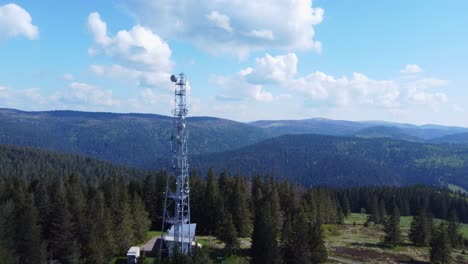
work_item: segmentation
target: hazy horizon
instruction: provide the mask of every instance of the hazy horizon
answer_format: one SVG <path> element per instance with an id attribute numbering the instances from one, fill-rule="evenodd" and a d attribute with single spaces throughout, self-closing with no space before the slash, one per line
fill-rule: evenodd
<path id="1" fill-rule="evenodd" d="M 318 116 L 314 116 L 306 118 L 298 119 L 261 119 L 244 121 L 240 120 L 231 119 L 220 116 L 196 115 L 190 115 L 189 113 L 188 118 L 195 117 L 206 117 L 224 119 L 242 123 L 246 123 L 246 124 L 259 121 L 292 121 L 315 120 L 321 119 L 325 120 L 338 121 L 343 121 L 361 123 L 379 123 L 376 125 L 385 125 L 385 123 L 392 124 L 404 125 L 425 126 L 429 126 L 433 125 L 436 126 L 455 127 L 468 128 L 468 126 L 445 125 L 433 123 L 421 123 L 423 124 L 400 122 L 396 122 L 384 120 L 357 120 L 337 119 L 327 118 Z M 140 112 L 123 112 L 101 111 L 88 111 L 82 110 L 62 109 L 40 110 L 25 110 L 13 108 L 0 108 L 1 109 L 5 109 L 17 111 L 34 113 L 35 112 L 43 112 L 66 111 L 76 112 L 93 113 L 102 113 L 119 114 L 123 115 L 130 114 L 155 115 L 169 117 L 173 117 L 169 114 L 160 113 Z"/>

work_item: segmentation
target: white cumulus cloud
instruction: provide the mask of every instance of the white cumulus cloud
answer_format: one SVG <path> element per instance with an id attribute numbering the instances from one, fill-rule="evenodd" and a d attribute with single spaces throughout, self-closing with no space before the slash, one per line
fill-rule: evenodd
<path id="1" fill-rule="evenodd" d="M 254 30 L 250 31 L 248 35 L 254 37 L 264 39 L 272 40 L 274 39 L 274 35 L 272 31 L 270 30 L 263 29 L 261 30 Z"/>
<path id="2" fill-rule="evenodd" d="M 414 74 L 419 73 L 423 71 L 421 67 L 419 65 L 413 64 L 407 64 L 400 72 L 404 74 Z"/>
<path id="3" fill-rule="evenodd" d="M 371 78 L 364 74 L 356 72 L 349 76 L 338 77 L 319 71 L 312 72 L 304 75 L 298 75 L 297 71 L 298 58 L 293 52 L 283 55 L 274 56 L 267 54 L 255 60 L 255 64 L 240 71 L 235 76 L 218 76 L 215 83 L 221 87 L 218 99 L 230 99 L 253 98 L 258 101 L 271 101 L 278 98 L 286 98 L 282 94 L 276 95 L 270 91 L 281 89 L 300 96 L 308 100 L 319 102 L 324 102 L 329 106 L 349 107 L 359 105 L 365 105 L 387 109 L 394 112 L 406 105 L 413 103 L 434 106 L 448 101 L 448 97 L 445 93 L 438 91 L 428 91 L 429 89 L 445 87 L 448 81 L 434 78 L 388 79 L 379 80 Z"/>
<path id="4" fill-rule="evenodd" d="M 38 27 L 32 24 L 32 18 L 30 14 L 25 10 L 21 7 L 15 4 L 7 4 L 0 7 L 0 41 L 10 38 L 20 36 L 24 36 L 30 39 L 36 39 L 39 35 L 39 31 Z"/>
<path id="5" fill-rule="evenodd" d="M 292 50 L 315 50 L 320 51 L 321 45 L 315 38 L 315 26 L 322 22 L 324 15 L 324 9 L 313 6 L 312 0 L 297 0 L 293 1 L 275 0 L 259 0 L 255 1 L 245 0 L 220 1 L 202 0 L 198 1 L 178 0 L 162 0 L 158 1 L 146 0 L 120 0 L 130 13 L 143 25 L 151 28 L 166 38 L 173 38 L 191 42 L 206 51 L 213 53 L 227 53 L 235 55 L 241 58 L 247 56 L 252 51 L 259 51 L 269 49 Z"/>
<path id="6" fill-rule="evenodd" d="M 217 98 L 221 100 L 233 101 L 252 100 L 263 102 L 267 102 L 271 101 L 275 99 L 271 93 L 267 91 L 265 91 L 261 85 L 253 84 L 248 83 L 245 79 L 245 76 L 251 73 L 249 69 L 238 72 L 235 76 L 218 76 L 210 81 L 220 87 L 221 87 L 221 91 Z"/>
<path id="7" fill-rule="evenodd" d="M 77 82 L 73 82 L 69 84 L 70 92 L 63 96 L 66 101 L 70 101 L 74 103 L 89 105 L 102 106 L 113 106 L 121 103 L 117 100 L 113 99 L 113 94 L 112 90 L 104 90 L 92 85 L 85 83 Z"/>
<path id="8" fill-rule="evenodd" d="M 279 83 L 284 82 L 292 78 L 296 74 L 297 70 L 297 66 L 298 60 L 297 56 L 293 53 L 288 53 L 290 54 L 276 56 L 272 56 L 269 54 L 264 55 L 266 56 L 260 58 L 256 58 L 256 63 L 252 71 L 247 75 L 247 79 L 251 82 L 256 83 L 264 83 L 268 82 Z"/>
<path id="9" fill-rule="evenodd" d="M 119 77 L 135 79 L 136 84 L 143 86 L 160 86 L 167 85 L 169 76 L 173 66 L 171 55 L 172 51 L 167 43 L 150 29 L 139 25 L 134 26 L 131 30 L 120 30 L 113 36 L 109 36 L 106 23 L 101 18 L 99 13 L 93 12 L 88 17 L 88 27 L 94 36 L 95 43 L 95 47 L 91 48 L 91 55 L 95 55 L 101 51 L 111 58 L 119 63 L 111 66 L 99 65 L 91 65 L 91 70 L 98 75 L 106 75 L 112 77 Z"/>
<path id="10" fill-rule="evenodd" d="M 230 24 L 230 18 L 227 16 L 223 14 L 221 14 L 217 11 L 213 11 L 207 15 L 206 18 L 212 22 L 216 26 L 229 32 L 230 32 L 233 30 Z"/>
<path id="11" fill-rule="evenodd" d="M 0 104 L 9 107 L 16 108 L 23 105 L 29 107 L 33 105 L 36 106 L 41 106 L 47 104 L 47 98 L 41 94 L 39 88 L 20 89 L 16 89 L 0 85 Z"/>

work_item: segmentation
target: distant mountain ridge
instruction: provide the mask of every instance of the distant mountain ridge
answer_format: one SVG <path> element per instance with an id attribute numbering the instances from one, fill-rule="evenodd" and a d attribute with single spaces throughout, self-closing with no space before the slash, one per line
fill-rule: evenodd
<path id="1" fill-rule="evenodd" d="M 413 142 L 384 138 L 365 138 L 318 135 L 284 135 L 242 148 L 219 153 L 206 154 L 193 156 L 190 162 L 191 166 L 204 173 L 210 168 L 220 171 L 225 169 L 231 173 L 238 173 L 242 175 L 268 174 L 278 178 L 284 178 L 308 186 L 318 185 L 333 186 L 390 185 L 406 185 L 421 184 L 439 186 L 445 186 L 452 184 L 468 188 L 468 145 L 439 145 Z"/>
<path id="2" fill-rule="evenodd" d="M 55 151 L 71 153 L 130 166 L 146 168 L 155 168 L 159 159 L 170 156 L 170 138 L 172 117 L 163 115 L 131 113 L 125 114 L 115 113 L 68 111 L 47 111 L 29 112 L 12 109 L 0 108 L 0 144 L 6 144 L 33 147 Z M 271 138 L 289 134 L 316 134 L 368 138 L 386 138 L 418 142 L 445 143 L 467 143 L 463 136 L 450 136 L 468 132 L 467 128 L 432 125 L 419 126 L 378 121 L 365 121 L 361 122 L 315 118 L 300 120 L 262 120 L 249 123 L 244 123 L 213 117 L 190 117 L 187 119 L 189 132 L 189 151 L 191 155 L 223 152 L 237 149 L 258 143 Z"/>
<path id="3" fill-rule="evenodd" d="M 464 133 L 460 133 L 448 135 L 438 138 L 433 139 L 429 142 L 436 143 L 441 143 L 460 144 L 468 144 L 468 132 Z"/>
<path id="4" fill-rule="evenodd" d="M 172 117 L 149 114 L 131 114 L 97 113 L 70 111 L 27 112 L 11 109 L 0 109 L 0 144 L 7 144 L 40 148 L 50 150 L 77 154 L 126 165 L 140 167 L 153 167 L 152 165 L 158 158 L 170 155 L 170 136 L 172 124 Z M 237 148 L 258 142 L 270 137 L 262 129 L 242 123 L 224 119 L 208 117 L 189 117 L 188 122 L 189 136 L 189 149 L 192 154 L 216 152 Z"/>
<path id="5" fill-rule="evenodd" d="M 383 121 L 357 121 L 335 120 L 320 118 L 312 118 L 301 120 L 262 120 L 248 123 L 252 125 L 263 128 L 275 135 L 296 134 L 318 134 L 342 136 L 351 136 L 357 134 L 367 134 L 366 129 L 373 127 L 380 127 L 380 132 L 378 137 L 382 137 L 386 133 L 389 133 L 388 137 L 393 138 L 397 128 L 400 134 L 405 137 L 412 137 L 421 140 L 428 140 L 453 134 L 468 132 L 468 128 L 451 126 L 445 126 L 428 124 L 419 126 L 411 124 L 401 123 L 395 123 Z M 390 130 L 387 132 L 383 131 L 385 127 Z"/>
<path id="6" fill-rule="evenodd" d="M 333 120 L 321 118 L 310 118 L 312 119 L 296 120 L 263 120 L 251 122 L 250 124 L 264 129 L 273 135 L 280 136 L 278 135 L 293 134 L 312 134 L 341 135 L 349 135 L 363 129 L 372 126 L 370 125 L 364 124 L 357 122 L 338 120 Z"/>
<path id="7" fill-rule="evenodd" d="M 403 140 L 413 142 L 424 142 L 424 140 L 415 136 L 410 135 L 406 130 L 399 127 L 379 126 L 368 127 L 360 130 L 352 135 L 360 138 L 387 138 L 392 139 Z"/>

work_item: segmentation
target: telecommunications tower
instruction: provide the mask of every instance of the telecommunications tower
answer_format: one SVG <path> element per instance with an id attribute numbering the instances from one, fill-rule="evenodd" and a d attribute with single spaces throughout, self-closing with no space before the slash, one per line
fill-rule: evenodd
<path id="1" fill-rule="evenodd" d="M 190 192 L 189 182 L 187 145 L 188 133 L 186 126 L 186 118 L 188 111 L 186 104 L 186 79 L 184 74 L 181 73 L 176 76 L 172 75 L 171 80 L 175 85 L 172 133 L 171 134 L 172 170 L 168 175 L 165 194 L 164 207 L 160 252 L 161 256 L 171 256 L 176 245 L 179 252 L 185 254 L 190 254 L 195 243 L 195 234 L 196 224 L 190 223 L 190 200 L 189 196 Z M 170 225 L 170 228 L 165 231 Z"/>

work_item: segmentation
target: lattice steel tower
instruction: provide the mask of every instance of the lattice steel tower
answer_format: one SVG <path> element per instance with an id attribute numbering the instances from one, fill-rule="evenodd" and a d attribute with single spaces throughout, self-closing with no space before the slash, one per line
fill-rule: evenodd
<path id="1" fill-rule="evenodd" d="M 188 132 L 186 126 L 186 118 L 188 111 L 186 104 L 186 81 L 184 73 L 181 73 L 176 76 L 172 75 L 171 80 L 175 84 L 173 117 L 173 121 L 171 137 L 172 165 L 172 171 L 168 175 L 165 196 L 162 232 L 168 224 L 172 226 L 166 232 L 161 235 L 161 240 L 160 253 L 170 257 L 176 244 L 180 253 L 190 254 L 192 250 L 192 243 L 194 243 L 196 225 L 190 223 L 190 200 L 189 196 L 190 190 L 189 183 L 187 142 L 188 138 Z"/>

